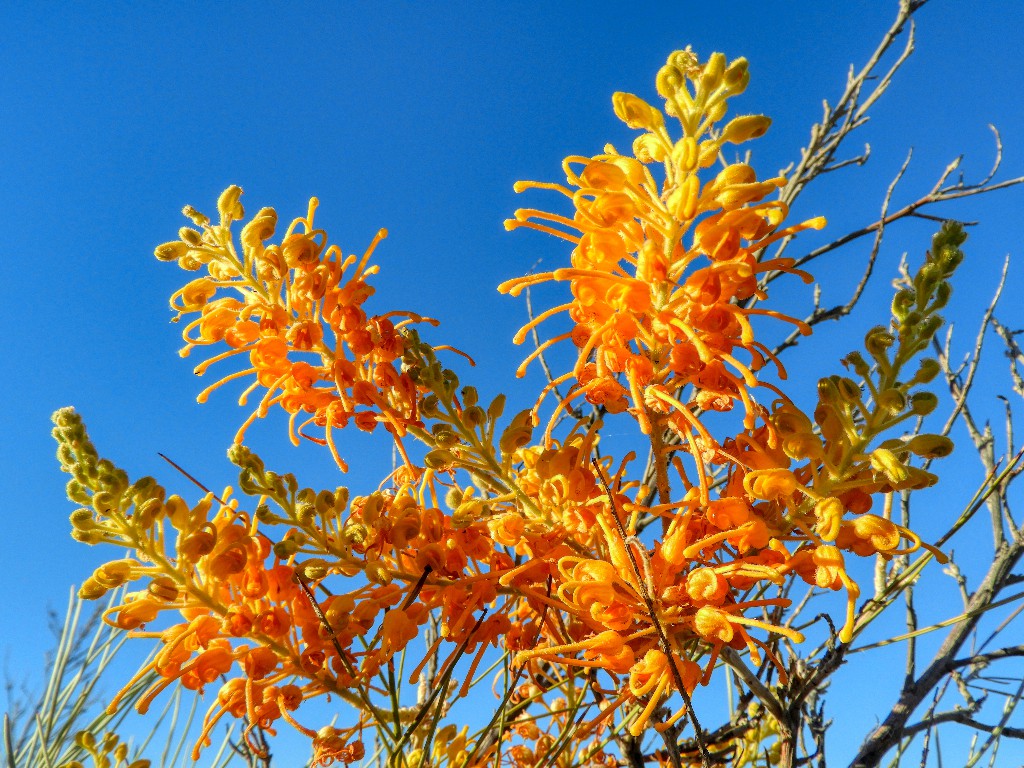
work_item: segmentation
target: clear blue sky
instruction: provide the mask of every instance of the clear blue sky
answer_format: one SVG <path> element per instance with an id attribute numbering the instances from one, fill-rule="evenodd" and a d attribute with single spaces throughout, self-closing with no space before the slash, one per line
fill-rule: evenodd
<path id="1" fill-rule="evenodd" d="M 226 184 L 241 184 L 248 211 L 273 204 L 285 220 L 304 212 L 309 195 L 321 197 L 320 222 L 347 252 L 361 252 L 382 225 L 392 233 L 379 250 L 378 306 L 430 312 L 444 323 L 436 336 L 470 351 L 481 364 L 483 386 L 509 388 L 525 402 L 527 389 L 507 382 L 522 354 L 508 342 L 525 317 L 522 304 L 494 292 L 496 283 L 568 255 L 558 243 L 527 232 L 507 234 L 500 222 L 522 203 L 511 190 L 515 179 L 558 179 L 560 159 L 570 153 L 596 153 L 607 140 L 626 147 L 631 135 L 611 114 L 611 92 L 626 89 L 653 98 L 653 76 L 669 51 L 690 44 L 703 55 L 716 50 L 751 60 L 752 84 L 733 109 L 772 115 L 773 129 L 755 145 L 754 166 L 765 176 L 795 160 L 823 99 L 837 97 L 850 62 L 863 62 L 895 14 L 896 2 L 735 2 L 727 3 L 484 3 L 210 4 L 8 4 L 0 14 L 0 170 L 0 206 L 9 230 L 0 247 L 6 269 L 0 463 L 7 475 L 4 504 L 7 609 L 0 616 L 3 649 L 14 672 L 40 665 L 47 606 L 63 607 L 69 583 L 84 580 L 103 555 L 73 543 L 47 419 L 55 408 L 73 403 L 83 414 L 100 451 L 130 471 L 178 482 L 156 452 L 168 454 L 213 487 L 234 481 L 224 453 L 243 415 L 228 392 L 199 407 L 191 362 L 178 359 L 178 329 L 168 324 L 167 298 L 185 279 L 176 267 L 154 261 L 153 245 L 174 238 L 185 202 L 209 211 Z M 868 170 L 838 174 L 801 199 L 796 216 L 825 214 L 835 235 L 873 219 L 885 187 L 912 145 L 916 159 L 898 203 L 923 190 L 952 157 L 964 151 L 969 176 L 986 172 L 993 156 L 988 122 L 1003 131 L 1006 176 L 1024 174 L 1024 84 L 1018 55 L 1024 43 L 1024 3 L 934 0 L 918 16 L 919 47 L 863 134 L 875 150 Z M 970 241 L 970 276 L 958 284 L 959 317 L 971 321 L 989 294 L 1005 252 L 1020 252 L 1021 191 L 948 210 L 950 215 L 983 220 Z M 278 467 L 294 468 L 310 484 L 338 483 L 329 456 L 319 449 L 288 446 L 280 419 L 253 429 L 249 442 Z M 922 253 L 931 225 L 889 240 L 875 288 L 880 298 L 902 252 Z M 829 267 L 826 298 L 840 299 L 863 249 L 840 254 Z M 846 347 L 829 344 L 802 358 L 810 388 L 817 376 L 831 373 Z M 377 484 L 376 467 L 391 460 L 387 450 L 377 463 L 355 461 L 348 481 L 358 491 Z M 861 329 L 878 321 L 860 312 Z"/>

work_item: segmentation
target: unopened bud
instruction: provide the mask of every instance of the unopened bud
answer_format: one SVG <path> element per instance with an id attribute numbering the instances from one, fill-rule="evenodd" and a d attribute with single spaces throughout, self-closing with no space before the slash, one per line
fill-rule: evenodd
<path id="1" fill-rule="evenodd" d="M 456 461 L 456 457 L 449 451 L 443 448 L 439 448 L 430 451 L 425 455 L 423 460 L 425 466 L 436 471 L 445 471 L 450 470 Z"/>
<path id="2" fill-rule="evenodd" d="M 273 544 L 273 550 L 275 557 L 281 560 L 287 560 L 295 554 L 300 549 L 300 545 L 294 538 L 287 538 Z"/>
<path id="3" fill-rule="evenodd" d="M 723 130 L 721 138 L 723 142 L 738 144 L 764 136 L 771 124 L 770 118 L 762 115 L 748 115 L 735 118 L 728 123 Z"/>
<path id="4" fill-rule="evenodd" d="M 718 88 L 723 79 L 726 67 L 726 59 L 725 55 L 719 52 L 715 52 L 709 58 L 708 62 L 705 64 L 703 73 L 701 77 L 701 88 L 707 92 L 711 92 Z"/>
<path id="5" fill-rule="evenodd" d="M 613 108 L 616 116 L 631 128 L 647 130 L 653 132 L 658 130 L 664 126 L 664 119 L 661 112 L 633 94 L 617 92 L 613 96 Z"/>
<path id="6" fill-rule="evenodd" d="M 155 257 L 159 260 L 168 262 L 177 260 L 184 257 L 189 252 L 189 245 L 180 241 L 172 241 L 160 245 L 155 248 L 154 253 Z"/>
<path id="7" fill-rule="evenodd" d="M 903 412 L 907 405 L 907 399 L 904 393 L 899 390 L 894 388 L 890 388 L 879 393 L 877 401 L 878 408 L 887 412 L 892 415 L 897 415 Z"/>
<path id="8" fill-rule="evenodd" d="M 887 329 L 881 326 L 876 326 L 869 331 L 865 337 L 865 347 L 870 354 L 877 359 L 884 358 L 886 350 L 890 348 L 896 339 L 889 333 Z"/>
<path id="9" fill-rule="evenodd" d="M 910 407 L 912 412 L 918 416 L 926 416 L 933 412 L 939 403 L 938 398 L 934 393 L 928 392 L 918 392 L 911 396 L 910 401 Z"/>
<path id="10" fill-rule="evenodd" d="M 899 483 L 907 479 L 908 473 L 908 467 L 890 450 L 882 448 L 877 448 L 870 455 L 870 462 L 873 469 L 886 475 L 889 480 L 894 483 Z"/>
<path id="11" fill-rule="evenodd" d="M 217 204 L 218 212 L 223 222 L 226 223 L 243 218 L 244 214 L 244 210 L 239 201 L 243 189 L 236 185 L 232 185 L 225 190 L 220 196 Z"/>
<path id="12" fill-rule="evenodd" d="M 916 436 L 909 441 L 907 448 L 916 455 L 926 458 L 942 458 L 949 455 L 952 451 L 954 446 L 953 442 L 947 437 L 940 435 L 926 434 Z"/>

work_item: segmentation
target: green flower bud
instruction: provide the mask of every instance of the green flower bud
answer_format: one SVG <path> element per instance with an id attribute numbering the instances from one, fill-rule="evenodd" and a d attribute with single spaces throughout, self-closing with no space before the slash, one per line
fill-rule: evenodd
<path id="1" fill-rule="evenodd" d="M 876 326 L 869 331 L 865 337 L 865 346 L 868 352 L 876 359 L 885 359 L 885 352 L 891 347 L 895 340 L 891 333 L 885 328 L 881 326 Z"/>
<path id="2" fill-rule="evenodd" d="M 942 249 L 939 255 L 938 262 L 943 271 L 946 276 L 952 274 L 962 261 L 964 257 L 964 253 L 956 247 L 948 247 Z"/>
<path id="3" fill-rule="evenodd" d="M 878 408 L 885 411 L 894 416 L 903 412 L 907 405 L 907 399 L 904 393 L 897 389 L 888 389 L 879 393 L 877 403 Z"/>
<path id="4" fill-rule="evenodd" d="M 285 521 L 282 517 L 273 512 L 269 505 L 264 502 L 258 504 L 255 509 L 254 514 L 257 521 L 265 525 L 271 525 L 278 524 Z"/>
<path id="5" fill-rule="evenodd" d="M 316 517 L 317 512 L 314 504 L 307 502 L 301 502 L 296 505 L 296 520 L 302 527 L 307 527 L 313 523 Z"/>
<path id="6" fill-rule="evenodd" d="M 917 338 L 924 342 L 928 342 L 938 331 L 944 323 L 944 319 L 939 315 L 931 315 L 923 320 L 917 327 Z"/>
<path id="7" fill-rule="evenodd" d="M 455 509 L 462 503 L 463 495 L 463 490 L 457 487 L 453 487 L 446 493 L 445 502 L 449 509 Z"/>
<path id="8" fill-rule="evenodd" d="M 929 434 L 918 435 L 911 439 L 907 445 L 908 449 L 916 455 L 925 458 L 942 458 L 949 455 L 952 451 L 954 446 L 953 442 L 947 437 L 939 435 Z"/>
<path id="9" fill-rule="evenodd" d="M 463 406 L 467 408 L 478 404 L 478 392 L 476 388 L 472 386 L 467 386 L 462 389 L 461 393 Z"/>
<path id="10" fill-rule="evenodd" d="M 329 564 L 324 560 L 320 558 L 312 558 L 304 562 L 297 564 L 296 569 L 303 577 L 306 581 L 317 581 L 321 580 L 327 576 L 329 572 Z"/>
<path id="11" fill-rule="evenodd" d="M 862 378 L 868 378 L 870 371 L 870 367 L 859 352 L 853 351 L 848 354 L 841 362 L 848 367 L 852 367 L 855 373 Z"/>
<path id="12" fill-rule="evenodd" d="M 483 409 L 475 405 L 465 409 L 462 416 L 465 425 L 472 429 L 480 426 L 486 423 L 487 419 L 486 414 Z"/>
<path id="13" fill-rule="evenodd" d="M 850 404 L 856 404 L 860 403 L 861 397 L 861 390 L 857 383 L 846 377 L 834 377 L 835 385 L 841 401 Z"/>
<path id="14" fill-rule="evenodd" d="M 930 382 L 937 376 L 941 369 L 940 365 L 935 359 L 929 358 L 924 358 L 921 361 L 918 369 L 908 386 L 912 386 L 916 384 L 925 384 Z"/>
<path id="15" fill-rule="evenodd" d="M 425 397 L 421 402 L 420 407 L 421 414 L 426 418 L 435 419 L 440 416 L 439 400 L 436 395 L 430 394 Z M 423 382 L 426 387 L 430 385 Z"/>
<path id="16" fill-rule="evenodd" d="M 939 401 L 937 396 L 933 393 L 929 392 L 916 392 L 910 398 L 910 408 L 913 413 L 918 416 L 926 416 L 932 413 L 937 406 Z"/>
<path id="17" fill-rule="evenodd" d="M 916 302 L 916 295 L 914 291 L 907 289 L 902 289 L 895 294 L 892 303 L 892 315 L 902 323 Z"/>
<path id="18" fill-rule="evenodd" d="M 488 407 L 487 412 L 487 416 L 490 421 L 496 421 L 502 414 L 504 410 L 506 399 L 505 395 L 500 394 L 494 398 L 494 399 Z"/>
<path id="19" fill-rule="evenodd" d="M 449 471 L 456 462 L 456 458 L 449 450 L 442 448 L 438 448 L 428 452 L 424 457 L 423 461 L 425 466 L 436 471 Z"/>
<path id="20" fill-rule="evenodd" d="M 952 286 L 947 282 L 942 282 L 936 287 L 935 296 L 929 307 L 929 311 L 936 311 L 945 307 L 948 302 L 952 292 Z"/>
<path id="21" fill-rule="evenodd" d="M 459 380 L 455 372 L 449 369 L 444 369 L 442 373 L 442 387 L 446 395 L 450 397 L 456 390 L 459 384 Z"/>
<path id="22" fill-rule="evenodd" d="M 359 523 L 349 523 L 345 525 L 342 534 L 345 541 L 351 545 L 361 545 L 366 541 L 369 535 L 369 530 L 366 525 Z"/>
<path id="23" fill-rule="evenodd" d="M 286 560 L 293 556 L 300 548 L 300 544 L 293 538 L 287 538 L 273 544 L 273 550 L 275 557 L 281 560 Z"/>
<path id="24" fill-rule="evenodd" d="M 449 448 L 460 443 L 459 435 L 449 426 L 445 424 L 434 424 L 432 428 L 433 442 L 440 448 Z"/>
<path id="25" fill-rule="evenodd" d="M 317 512 L 323 516 L 327 516 L 333 513 L 336 501 L 335 494 L 328 490 L 321 490 L 316 496 L 314 503 Z"/>
<path id="26" fill-rule="evenodd" d="M 83 531 L 87 531 L 93 529 L 96 525 L 93 510 L 85 508 L 78 508 L 69 517 L 72 527 Z"/>

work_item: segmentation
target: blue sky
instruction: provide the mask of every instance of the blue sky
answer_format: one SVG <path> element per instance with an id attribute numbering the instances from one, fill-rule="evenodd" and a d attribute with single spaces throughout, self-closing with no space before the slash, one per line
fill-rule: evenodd
<path id="1" fill-rule="evenodd" d="M 420 310 L 443 321 L 437 337 L 461 347 L 478 359 L 480 387 L 503 388 L 525 405 L 536 380 L 508 382 L 522 354 L 508 342 L 525 317 L 523 305 L 492 290 L 499 282 L 568 255 L 561 244 L 530 232 L 505 233 L 500 222 L 523 203 L 511 190 L 515 179 L 557 179 L 564 155 L 597 152 L 607 140 L 626 148 L 631 136 L 610 111 L 611 92 L 625 89 L 653 99 L 653 76 L 669 51 L 690 44 L 704 56 L 716 50 L 751 60 L 752 84 L 732 109 L 772 115 L 773 129 L 755 145 L 754 165 L 764 177 L 795 160 L 823 100 L 837 97 L 850 62 L 863 62 L 895 14 L 896 2 L 735 2 L 718 5 L 686 2 L 638 3 L 448 3 L 248 4 L 8 4 L 0 14 L 0 165 L 4 181 L 0 201 L 9 232 L 0 246 L 6 270 L 0 464 L 6 471 L 6 590 L 12 607 L 0 616 L 7 667 L 25 673 L 41 664 L 47 606 L 63 607 L 69 583 L 83 580 L 103 556 L 69 540 L 63 487 L 49 435 L 49 413 L 71 403 L 82 412 L 100 451 L 136 475 L 154 474 L 173 484 L 175 475 L 155 454 L 163 451 L 215 488 L 234 480 L 223 454 L 244 414 L 226 393 L 198 407 L 192 362 L 178 359 L 178 329 L 168 324 L 167 297 L 185 281 L 179 269 L 152 259 L 152 246 L 175 237 L 183 203 L 212 211 L 218 193 L 231 182 L 243 186 L 247 211 L 273 204 L 285 220 L 304 212 L 309 195 L 321 197 L 320 222 L 346 252 L 361 252 L 382 225 L 392 234 L 379 249 L 378 307 Z M 836 174 L 802 197 L 793 218 L 824 214 L 834 235 L 872 220 L 885 188 L 912 145 L 916 155 L 898 203 L 924 190 L 952 157 L 964 152 L 967 175 L 982 176 L 992 161 L 991 122 L 1003 132 L 1006 176 L 1024 174 L 1024 82 L 1019 63 L 1024 15 L 1022 3 L 932 1 L 918 16 L 918 49 L 862 134 L 875 150 L 867 169 Z M 1004 254 L 1020 252 L 1021 190 L 947 209 L 951 216 L 978 219 L 952 315 L 970 328 L 991 291 Z M 305 483 L 339 483 L 326 452 L 287 445 L 281 419 L 254 427 L 249 442 L 272 463 L 298 471 Z M 933 225 L 911 225 L 888 241 L 870 297 L 883 301 L 901 253 L 921 254 Z M 817 376 L 830 374 L 853 341 L 809 344 L 799 364 L 810 394 Z M 820 266 L 826 301 L 844 298 L 864 251 L 855 248 Z M 371 488 L 390 457 L 354 440 L 352 487 Z M 1006 311 L 1011 326 L 1022 272 L 1014 266 Z M 862 331 L 882 318 L 860 311 L 850 322 Z M 785 298 L 807 302 L 807 289 L 785 286 Z"/>

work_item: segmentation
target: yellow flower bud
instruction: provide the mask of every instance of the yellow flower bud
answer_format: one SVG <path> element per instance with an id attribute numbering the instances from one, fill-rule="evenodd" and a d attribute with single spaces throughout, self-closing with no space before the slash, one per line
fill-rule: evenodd
<path id="1" fill-rule="evenodd" d="M 532 436 L 533 429 L 532 414 L 528 409 L 516 415 L 502 434 L 499 443 L 502 454 L 508 456 L 529 442 Z"/>
<path id="2" fill-rule="evenodd" d="M 756 470 L 748 472 L 743 479 L 743 487 L 749 495 L 755 498 L 769 501 L 792 495 L 797 490 L 797 481 L 795 475 L 787 469 L 773 468 L 774 469 Z"/>
<path id="3" fill-rule="evenodd" d="M 392 575 L 386 566 L 386 564 L 379 560 L 367 560 L 364 571 L 368 580 L 372 583 L 383 585 L 389 584 L 393 579 Z"/>
<path id="4" fill-rule="evenodd" d="M 719 52 L 715 52 L 710 57 L 704 68 L 700 83 L 703 90 L 707 92 L 713 91 L 718 88 L 723 79 L 726 67 L 726 59 L 725 55 Z"/>
<path id="5" fill-rule="evenodd" d="M 666 149 L 665 144 L 660 138 L 653 134 L 649 133 L 644 133 L 634 139 L 632 147 L 634 156 L 642 163 L 663 162 L 668 155 Z"/>
<path id="6" fill-rule="evenodd" d="M 260 210 L 252 220 L 244 226 L 239 237 L 245 247 L 256 247 L 273 236 L 277 222 L 277 212 L 272 208 L 267 207 Z"/>
<path id="7" fill-rule="evenodd" d="M 870 462 L 873 469 L 884 474 L 891 482 L 898 483 L 907 479 L 908 475 L 908 467 L 891 450 L 883 448 L 879 448 L 870 453 Z"/>
<path id="8" fill-rule="evenodd" d="M 817 521 L 815 527 L 816 532 L 826 541 L 834 541 L 838 535 L 845 509 L 841 501 L 834 497 L 828 497 L 817 502 L 814 509 L 814 513 Z"/>
<path id="9" fill-rule="evenodd" d="M 743 92 L 749 82 L 749 65 L 747 60 L 741 57 L 735 60 L 729 65 L 724 74 L 724 82 L 729 88 L 732 94 L 738 94 Z"/>
<path id="10" fill-rule="evenodd" d="M 648 130 L 653 132 L 664 127 L 664 118 L 662 112 L 638 97 L 632 94 L 617 91 L 613 96 L 613 106 L 616 116 L 631 128 Z"/>
<path id="11" fill-rule="evenodd" d="M 96 747 L 96 738 L 94 734 L 88 731 L 84 730 L 77 733 L 75 737 L 75 742 L 81 747 L 88 750 L 94 750 Z"/>
<path id="12" fill-rule="evenodd" d="M 156 598 L 166 602 L 172 602 L 178 599 L 180 592 L 177 584 L 171 578 L 164 576 L 159 576 L 154 578 L 147 588 L 148 593 Z"/>
<path id="13" fill-rule="evenodd" d="M 907 405 L 907 399 L 904 393 L 897 389 L 892 388 L 883 391 L 878 394 L 877 403 L 878 407 L 892 415 L 897 415 L 903 412 Z"/>
<path id="14" fill-rule="evenodd" d="M 223 223 L 229 223 L 234 220 L 240 220 L 244 215 L 244 210 L 239 201 L 243 189 L 236 185 L 232 185 L 225 190 L 220 196 L 217 203 L 218 212 Z"/>
<path id="15" fill-rule="evenodd" d="M 674 99 L 679 91 L 685 86 L 685 76 L 682 70 L 672 64 L 670 57 L 670 62 L 661 68 L 657 74 L 656 79 L 656 89 L 661 96 L 666 99 Z"/>
<path id="16" fill-rule="evenodd" d="M 79 508 L 72 513 L 69 518 L 72 526 L 76 529 L 84 531 L 88 531 L 95 527 L 95 523 L 94 514 L 92 510 L 84 508 Z"/>
<path id="17" fill-rule="evenodd" d="M 318 581 L 326 577 L 330 571 L 327 562 L 320 558 L 312 558 L 296 566 L 298 571 L 302 574 L 303 578 L 308 581 Z"/>
<path id="18" fill-rule="evenodd" d="M 681 172 L 688 173 L 696 169 L 698 165 L 699 154 L 696 140 L 692 137 L 687 136 L 681 139 L 675 144 L 672 150 L 672 161 Z"/>
<path id="19" fill-rule="evenodd" d="M 350 544 L 360 545 L 366 541 L 369 535 L 369 530 L 366 525 L 359 523 L 348 523 L 343 530 L 343 536 L 346 542 Z"/>
<path id="20" fill-rule="evenodd" d="M 188 227 L 183 227 L 179 229 L 179 238 L 188 245 L 194 247 L 200 246 L 202 242 L 202 233 Z"/>
<path id="21" fill-rule="evenodd" d="M 99 583 L 92 577 L 84 581 L 77 593 L 79 598 L 85 600 L 93 600 L 98 599 L 108 592 L 108 588 Z"/>
<path id="22" fill-rule="evenodd" d="M 197 226 L 203 227 L 207 226 L 210 222 L 209 218 L 195 209 L 192 205 L 186 205 L 182 210 L 182 214 L 188 218 Z"/>
<path id="23" fill-rule="evenodd" d="M 758 138 L 766 133 L 771 124 L 770 118 L 762 115 L 747 115 L 734 118 L 724 128 L 721 137 L 721 141 L 735 144 L 739 144 L 749 140 Z"/>
<path id="24" fill-rule="evenodd" d="M 171 241 L 160 245 L 155 248 L 154 253 L 155 257 L 159 260 L 168 262 L 177 260 L 183 258 L 189 252 L 190 248 L 185 242 L 177 241 Z"/>

